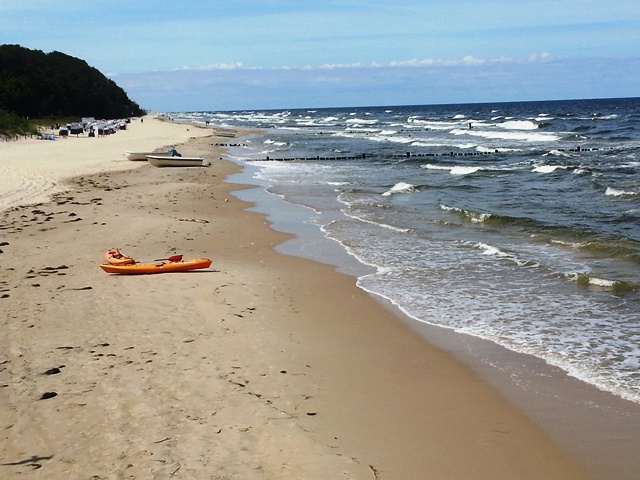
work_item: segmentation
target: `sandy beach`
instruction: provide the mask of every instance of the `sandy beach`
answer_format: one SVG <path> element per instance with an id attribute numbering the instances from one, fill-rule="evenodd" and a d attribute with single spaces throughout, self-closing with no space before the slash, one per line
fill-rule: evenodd
<path id="1" fill-rule="evenodd" d="M 32 138 L 16 141 L 0 142 L 0 175 L 3 179 L 0 185 L 0 211 L 16 205 L 46 201 L 50 195 L 63 189 L 60 183 L 65 179 L 73 176 L 101 172 L 130 170 L 140 166 L 124 158 L 123 151 L 159 151 L 166 152 L 169 146 L 183 143 L 193 138 L 210 134 L 212 131 L 187 125 L 174 123 L 148 115 L 144 120 L 134 119 L 127 129 L 108 136 L 90 138 L 86 135 L 57 136 L 55 141 Z"/>
<path id="2" fill-rule="evenodd" d="M 355 278 L 336 272 L 332 266 L 274 252 L 274 247 L 288 238 L 231 193 L 244 187 L 223 181 L 241 167 L 226 160 L 213 131 L 148 118 L 109 139 L 71 138 L 54 142 L 27 140 L 0 146 L 1 168 L 18 169 L 4 158 L 34 159 L 34 178 L 54 178 L 44 165 L 53 163 L 63 171 L 28 207 L 19 189 L 8 197 L 0 221 L 0 304 L 3 312 L 0 342 L 0 477 L 62 479 L 178 478 L 191 479 L 475 479 L 604 479 L 602 472 L 612 472 L 611 478 L 632 478 L 633 460 L 599 459 L 592 466 L 568 450 L 477 373 L 398 319 L 398 314 L 355 286 Z M 210 269 L 188 273 L 140 276 L 107 275 L 99 269 L 105 249 L 118 247 L 141 262 L 180 253 L 186 258 L 208 257 L 214 260 Z M 162 149 L 175 143 L 183 154 L 203 156 L 211 167 L 164 169 L 122 159 L 122 149 Z"/>

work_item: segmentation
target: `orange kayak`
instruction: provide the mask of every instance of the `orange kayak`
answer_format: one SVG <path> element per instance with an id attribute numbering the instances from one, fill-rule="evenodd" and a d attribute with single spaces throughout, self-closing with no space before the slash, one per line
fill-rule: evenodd
<path id="1" fill-rule="evenodd" d="M 151 274 L 177 272 L 182 272 L 192 270 L 208 268 L 212 263 L 211 259 L 202 258 L 196 259 L 177 261 L 171 261 L 159 263 L 137 263 L 116 265 L 108 264 L 99 265 L 101 269 L 108 273 L 135 275 L 144 274 Z"/>
<path id="2" fill-rule="evenodd" d="M 114 265 L 124 265 L 131 264 L 135 263 L 134 259 L 120 252 L 120 250 L 116 248 L 109 250 L 105 253 L 105 259 L 109 264 Z"/>

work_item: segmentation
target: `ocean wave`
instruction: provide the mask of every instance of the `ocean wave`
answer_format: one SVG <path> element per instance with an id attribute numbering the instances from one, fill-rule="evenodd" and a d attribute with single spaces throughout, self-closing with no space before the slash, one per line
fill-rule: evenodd
<path id="1" fill-rule="evenodd" d="M 610 120 L 617 119 L 619 115 L 615 114 L 609 114 L 605 115 L 598 113 L 594 113 L 592 118 L 596 118 L 600 120 Z"/>
<path id="2" fill-rule="evenodd" d="M 474 245 L 477 248 L 481 249 L 483 254 L 486 255 L 502 257 L 506 257 L 511 256 L 506 252 L 497 247 L 483 243 L 478 243 Z"/>
<path id="3" fill-rule="evenodd" d="M 591 173 L 588 169 L 580 168 L 576 168 L 571 172 L 576 175 L 587 174 Z"/>
<path id="4" fill-rule="evenodd" d="M 508 130 L 534 130 L 539 128 L 538 123 L 527 120 L 510 120 L 512 121 L 507 121 L 497 125 Z"/>
<path id="5" fill-rule="evenodd" d="M 422 164 L 419 168 L 430 170 L 448 171 L 451 175 L 468 175 L 480 172 L 512 172 L 517 169 L 512 166 L 491 165 L 479 166 L 444 165 L 430 164 Z"/>
<path id="6" fill-rule="evenodd" d="M 625 196 L 636 196 L 640 194 L 640 192 L 636 192 L 620 190 L 612 188 L 613 187 L 608 187 L 605 192 L 605 195 L 610 196 L 618 197 Z"/>
<path id="7" fill-rule="evenodd" d="M 537 221 L 526 217 L 516 217 L 487 212 L 482 212 L 474 210 L 457 207 L 440 203 L 438 207 L 442 210 L 457 214 L 462 220 L 474 223 L 486 223 L 496 227 L 503 226 L 513 226 L 526 227 L 531 229 L 550 228 L 544 225 Z"/>
<path id="8" fill-rule="evenodd" d="M 263 144 L 268 145 L 272 145 L 278 147 L 286 146 L 288 144 L 285 142 L 279 142 L 272 140 L 268 139 L 264 141 Z"/>
<path id="9" fill-rule="evenodd" d="M 344 131 L 339 132 L 335 132 L 335 136 L 348 138 L 363 139 L 374 142 L 386 142 L 402 144 L 410 144 L 416 140 L 410 137 L 398 136 L 394 136 L 388 132 L 386 133 L 378 129 L 362 128 L 354 129 L 356 128 L 349 128 Z"/>
<path id="10" fill-rule="evenodd" d="M 561 273 L 557 276 L 573 281 L 582 286 L 595 287 L 611 290 L 615 293 L 622 293 L 634 291 L 640 289 L 640 285 L 634 285 L 627 282 L 615 280 L 611 280 L 591 275 L 586 273 L 576 272 L 571 272 L 569 273 Z"/>
<path id="11" fill-rule="evenodd" d="M 374 220 L 366 217 L 355 212 L 347 209 L 344 213 L 347 217 L 372 225 L 396 232 L 401 233 L 407 233 L 411 231 L 410 229 L 406 228 L 399 227 L 386 223 Z M 360 260 L 364 263 L 373 267 L 373 263 Z"/>
<path id="12" fill-rule="evenodd" d="M 353 118 L 351 119 L 344 120 L 346 124 L 355 125 L 373 125 L 379 123 L 379 120 L 375 119 L 374 119 Z"/>
<path id="13" fill-rule="evenodd" d="M 421 168 L 435 170 L 451 171 L 452 166 L 441 165 L 429 164 L 424 164 L 426 165 L 421 165 Z"/>
<path id="14" fill-rule="evenodd" d="M 423 147 L 451 147 L 451 144 L 445 143 L 430 142 L 424 141 L 413 141 L 410 146 Z M 493 149 L 489 151 L 493 152 Z"/>
<path id="15" fill-rule="evenodd" d="M 495 257 L 501 260 L 506 260 L 520 267 L 529 268 L 540 268 L 541 264 L 536 261 L 520 258 L 512 252 L 507 251 L 504 249 L 496 246 L 481 242 L 476 243 L 464 242 L 468 245 L 480 250 L 482 255 Z"/>
<path id="16" fill-rule="evenodd" d="M 564 151 L 554 149 L 542 155 L 545 156 L 551 155 L 555 156 L 568 158 L 572 158 L 574 156 Z"/>
<path id="17" fill-rule="evenodd" d="M 473 129 L 463 129 L 457 128 L 450 131 L 451 135 L 466 135 L 477 136 L 489 139 L 498 140 L 519 140 L 529 142 L 545 142 L 558 141 L 562 138 L 557 135 L 549 133 L 531 133 L 526 131 L 508 130 L 502 131 Z"/>
<path id="18" fill-rule="evenodd" d="M 558 169 L 565 169 L 569 168 L 567 166 L 555 165 L 541 165 L 534 167 L 532 170 L 533 173 L 541 173 L 543 174 L 555 172 Z"/>
<path id="19" fill-rule="evenodd" d="M 411 193 L 417 191 L 417 186 L 404 182 L 400 182 L 396 184 L 390 189 L 382 194 L 384 196 L 389 196 L 393 194 L 402 193 Z"/>
<path id="20" fill-rule="evenodd" d="M 493 215 L 490 213 L 477 212 L 463 209 L 458 207 L 449 206 L 444 204 L 439 204 L 440 208 L 444 211 L 452 212 L 458 214 L 460 217 L 473 223 L 480 223 L 485 222 L 492 218 Z"/>
<path id="21" fill-rule="evenodd" d="M 450 173 L 453 175 L 466 175 L 478 172 L 478 171 L 482 170 L 482 167 L 460 166 L 456 166 L 452 168 L 451 167 Z"/>
<path id="22" fill-rule="evenodd" d="M 588 232 L 572 231 L 564 230 L 560 235 L 562 236 L 555 235 L 551 236 L 547 235 L 536 235 L 537 240 L 554 246 L 576 250 L 581 250 L 591 257 L 595 256 L 599 258 L 603 258 L 610 262 L 613 259 L 617 259 L 634 264 L 640 264 L 640 243 L 631 239 L 611 239 L 607 238 L 597 239 L 584 238 L 592 235 Z M 582 241 L 577 241 L 573 239 L 583 237 Z"/>

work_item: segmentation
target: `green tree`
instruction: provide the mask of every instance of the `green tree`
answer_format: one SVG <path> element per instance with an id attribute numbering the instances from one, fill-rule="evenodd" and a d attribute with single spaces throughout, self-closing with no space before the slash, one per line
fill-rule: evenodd
<path id="1" fill-rule="evenodd" d="M 139 116 L 145 113 L 138 104 L 129 99 L 125 91 L 110 79 L 106 78 L 100 71 L 90 66 L 83 60 L 55 51 L 47 54 L 39 50 L 32 50 L 16 45 L 0 45 L 0 108 L 13 112 L 22 117 L 34 117 L 57 116 L 74 117 L 91 116 L 103 119 L 123 118 L 131 116 Z"/>

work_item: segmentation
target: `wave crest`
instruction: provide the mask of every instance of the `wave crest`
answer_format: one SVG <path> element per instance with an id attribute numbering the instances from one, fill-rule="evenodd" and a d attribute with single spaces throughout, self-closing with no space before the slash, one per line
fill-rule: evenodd
<path id="1" fill-rule="evenodd" d="M 398 182 L 400 183 L 395 184 L 392 188 L 382 194 L 384 196 L 389 196 L 393 194 L 402 193 L 410 193 L 415 192 L 418 190 L 415 185 L 403 182 Z"/>

